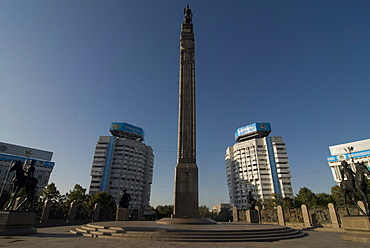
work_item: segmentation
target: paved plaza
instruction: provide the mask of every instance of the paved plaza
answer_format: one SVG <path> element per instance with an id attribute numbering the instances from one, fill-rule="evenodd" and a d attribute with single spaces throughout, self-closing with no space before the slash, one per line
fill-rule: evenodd
<path id="1" fill-rule="evenodd" d="M 27 236 L 0 236 L 0 247 L 46 247 L 50 248 L 71 247 L 81 247 L 85 248 L 100 247 L 108 248 L 109 247 L 146 247 L 150 248 L 185 247 L 220 247 L 224 248 L 233 247 L 255 247 L 260 248 L 264 247 L 268 248 L 293 247 L 322 248 L 331 247 L 335 248 L 350 247 L 352 248 L 359 247 L 363 248 L 370 247 L 370 243 L 365 243 L 348 241 L 344 241 L 339 238 L 342 233 L 317 231 L 313 230 L 303 230 L 307 235 L 301 238 L 277 241 L 273 242 L 187 242 L 156 241 L 132 240 L 127 240 L 100 238 L 94 238 L 74 235 L 68 231 L 80 226 L 79 224 L 74 226 L 66 226 L 38 228 L 38 234 Z"/>

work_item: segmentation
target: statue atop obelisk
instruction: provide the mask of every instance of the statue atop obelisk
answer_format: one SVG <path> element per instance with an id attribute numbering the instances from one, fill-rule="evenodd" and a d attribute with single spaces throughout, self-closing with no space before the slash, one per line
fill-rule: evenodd
<path id="1" fill-rule="evenodd" d="M 196 120 L 195 97 L 195 62 L 194 37 L 191 11 L 188 4 L 184 10 L 184 17 L 182 25 L 182 31 L 180 37 L 180 67 L 179 90 L 179 104 L 178 127 L 178 145 L 177 164 L 175 174 L 175 191 L 174 218 L 199 218 L 198 207 L 198 168 L 196 164 Z"/>

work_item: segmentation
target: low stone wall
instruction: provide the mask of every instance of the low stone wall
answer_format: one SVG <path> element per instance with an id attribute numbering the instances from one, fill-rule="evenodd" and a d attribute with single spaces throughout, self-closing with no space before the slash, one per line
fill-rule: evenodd
<path id="1" fill-rule="evenodd" d="M 260 217 L 260 223 L 265 224 L 270 224 L 283 225 L 291 227 L 310 228 L 318 228 L 322 227 L 329 228 L 341 228 L 341 220 L 347 213 L 344 207 L 337 208 L 330 202 L 327 207 L 319 207 L 310 209 L 305 205 L 303 205 L 299 208 L 290 208 L 284 209 L 280 206 L 274 209 L 258 209 Z M 233 212 L 234 222 L 247 222 L 246 217 L 246 210 L 238 210 L 235 208 L 233 208 Z M 350 207 L 349 210 L 352 215 L 361 215 L 360 211 L 354 207 Z M 361 202 L 358 203 L 361 205 Z"/>
<path id="2" fill-rule="evenodd" d="M 54 202 L 50 200 L 46 200 L 43 205 L 41 204 L 36 204 L 34 210 L 36 215 L 34 227 L 56 226 L 76 224 L 83 224 L 91 222 L 104 221 L 114 221 L 116 216 L 115 209 L 114 210 L 101 207 L 99 203 L 95 204 L 94 209 L 87 209 L 82 205 L 80 205 L 75 201 L 71 203 L 69 207 L 62 203 Z M 21 202 L 19 199 L 17 202 Z"/>

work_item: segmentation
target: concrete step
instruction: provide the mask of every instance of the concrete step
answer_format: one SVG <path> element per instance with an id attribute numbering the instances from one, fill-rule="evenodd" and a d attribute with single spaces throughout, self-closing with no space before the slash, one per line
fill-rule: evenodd
<path id="1" fill-rule="evenodd" d="M 100 228 L 93 227 L 87 226 L 89 225 L 84 225 L 80 227 L 83 229 L 89 231 L 96 231 Z"/>
<path id="2" fill-rule="evenodd" d="M 155 230 L 151 231 L 145 230 L 144 231 L 138 230 L 130 230 L 131 229 L 127 228 L 125 233 L 133 235 L 133 234 L 142 235 L 152 235 L 150 234 L 159 235 L 164 235 L 168 236 L 175 235 L 201 236 L 223 236 L 250 235 L 254 236 L 255 235 L 281 235 L 285 233 L 290 233 L 296 231 L 295 229 L 287 228 L 267 230 L 239 231 L 241 230 L 233 231 L 211 231 L 213 230 L 207 231 L 197 231 L 177 230 L 173 231 L 161 230 Z"/>
<path id="3" fill-rule="evenodd" d="M 205 228 L 200 229 L 194 228 L 190 228 L 185 230 L 181 230 L 181 226 L 174 228 L 149 227 L 145 225 L 138 227 L 122 227 L 94 224 L 88 224 L 70 231 L 72 233 L 82 235 L 89 237 L 109 238 L 128 239 L 154 240 L 159 241 L 210 242 L 235 242 L 258 241 L 273 241 L 303 237 L 306 234 L 301 231 L 287 227 L 279 226 L 259 226 L 255 228 L 252 226 L 246 226 L 246 230 L 239 228 L 233 228 L 233 226 L 225 226 L 224 230 L 222 225 L 221 228 Z M 115 225 L 114 221 L 111 225 Z"/>
<path id="4" fill-rule="evenodd" d="M 257 237 L 230 237 L 226 238 L 218 237 L 220 238 L 200 237 L 186 237 L 188 238 L 180 237 L 165 237 L 167 236 L 159 237 L 140 237 L 141 240 L 165 241 L 191 242 L 253 242 L 251 241 L 258 242 L 271 242 L 286 239 L 291 239 L 303 237 L 306 234 L 302 233 L 298 233 L 300 234 L 296 234 L 281 236 L 263 237 L 265 236 Z M 115 234 L 114 234 L 113 238 L 117 238 L 130 240 L 140 238 L 138 237 L 128 237 L 124 235 L 120 234 L 119 236 Z M 99 238 L 105 238 L 108 236 L 99 236 Z"/>
<path id="5" fill-rule="evenodd" d="M 145 233 L 139 232 L 131 232 L 129 231 L 120 237 L 130 238 L 151 239 L 155 238 L 158 239 L 170 239 L 177 240 L 181 239 L 182 240 L 195 239 L 210 240 L 217 241 L 221 240 L 250 239 L 270 239 L 274 240 L 279 239 L 286 237 L 302 236 L 303 234 L 301 231 L 293 230 L 278 233 L 274 232 L 270 233 L 247 233 L 249 234 L 243 233 L 220 233 L 216 235 L 208 233 L 181 233 L 183 232 L 175 233 L 169 233 L 143 232 Z"/>
<path id="6" fill-rule="evenodd" d="M 81 235 L 83 234 L 75 229 L 71 230 L 70 229 L 70 233 L 77 235 Z"/>
<path id="7" fill-rule="evenodd" d="M 109 227 L 109 229 L 113 230 L 117 230 L 119 232 L 123 232 L 126 230 L 124 228 L 120 227 Z"/>
<path id="8" fill-rule="evenodd" d="M 91 230 L 87 230 L 82 227 L 74 229 L 78 232 L 83 233 L 89 233 L 90 231 Z"/>
<path id="9" fill-rule="evenodd" d="M 86 227 L 91 228 L 102 229 L 106 229 L 110 228 L 110 226 L 106 226 L 93 223 L 90 223 L 86 225 Z"/>
<path id="10" fill-rule="evenodd" d="M 90 233 L 82 233 L 83 236 L 90 237 L 99 237 L 99 235 L 95 235 Z"/>
<path id="11" fill-rule="evenodd" d="M 111 236 L 111 232 L 96 231 L 90 231 L 90 234 L 100 236 Z"/>
<path id="12" fill-rule="evenodd" d="M 110 235 L 113 233 L 123 233 L 125 232 L 123 228 L 112 227 L 112 228 L 106 226 L 103 228 L 99 228 L 104 226 L 94 225 L 96 226 L 87 225 L 83 225 L 83 226 L 75 228 L 74 230 L 70 230 L 71 233 L 76 234 L 88 234 L 85 236 L 89 236 L 93 235 L 97 236 L 102 235 Z"/>
<path id="13" fill-rule="evenodd" d="M 98 229 L 99 232 L 114 233 L 125 233 L 125 230 L 112 228 L 108 228 L 110 229 Z"/>

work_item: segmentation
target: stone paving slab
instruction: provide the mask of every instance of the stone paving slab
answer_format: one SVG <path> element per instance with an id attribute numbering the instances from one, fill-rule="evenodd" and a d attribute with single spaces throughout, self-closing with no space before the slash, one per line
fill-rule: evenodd
<path id="1" fill-rule="evenodd" d="M 155 241 L 131 240 L 108 239 L 77 236 L 68 231 L 81 225 L 74 226 L 62 226 L 56 227 L 38 228 L 38 234 L 27 236 L 8 236 L 0 237 L 0 247 L 46 247 L 50 248 L 73 247 L 92 248 L 96 247 L 109 248 L 113 247 L 142 248 L 157 248 L 192 247 L 201 248 L 205 247 L 210 248 L 218 247 L 227 248 L 250 247 L 263 248 L 281 248 L 285 247 L 290 248 L 296 247 L 309 248 L 319 248 L 323 247 L 344 248 L 351 247 L 355 248 L 359 247 L 364 248 L 370 247 L 370 243 L 365 243 L 349 241 L 344 241 L 339 238 L 342 233 L 330 232 L 322 232 L 311 230 L 303 230 L 307 233 L 306 237 L 288 240 L 284 240 L 273 242 L 231 242 L 226 243 L 222 242 L 177 242 Z"/>

